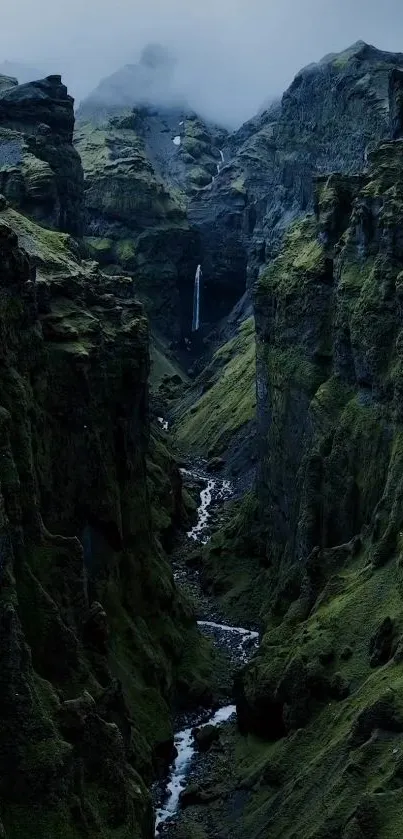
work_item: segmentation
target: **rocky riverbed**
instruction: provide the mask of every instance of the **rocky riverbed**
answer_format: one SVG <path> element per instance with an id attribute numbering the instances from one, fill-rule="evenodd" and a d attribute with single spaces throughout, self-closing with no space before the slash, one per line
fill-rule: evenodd
<path id="1" fill-rule="evenodd" d="M 156 835 L 174 836 L 179 814 L 188 806 L 208 802 L 210 794 L 202 780 L 214 767 L 215 760 L 222 750 L 221 739 L 224 727 L 230 722 L 236 721 L 236 708 L 233 703 L 209 711 L 202 709 L 187 719 L 185 727 L 179 729 L 175 736 L 176 756 L 172 762 L 167 779 L 154 790 L 156 809 Z M 197 544 L 202 545 L 207 543 L 217 522 L 223 503 L 231 497 L 233 489 L 230 483 L 207 474 L 201 466 L 190 470 L 182 469 L 184 483 L 197 481 L 201 484 L 200 501 L 197 513 L 197 522 L 187 534 L 185 545 L 174 560 L 174 573 L 177 583 L 189 589 L 197 604 L 199 630 L 212 640 L 219 650 L 225 654 L 233 673 L 250 659 L 259 645 L 259 634 L 255 629 L 231 626 L 220 621 L 219 609 L 216 603 L 202 592 L 198 572 L 185 563 L 186 551 L 191 551 Z"/>

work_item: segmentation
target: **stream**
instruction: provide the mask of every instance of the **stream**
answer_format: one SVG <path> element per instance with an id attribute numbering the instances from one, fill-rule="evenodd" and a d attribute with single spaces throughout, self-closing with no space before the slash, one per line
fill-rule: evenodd
<path id="1" fill-rule="evenodd" d="M 155 833 L 158 837 L 165 824 L 174 819 L 180 808 L 180 796 L 188 783 L 190 771 L 198 754 L 193 733 L 196 725 L 201 725 L 196 713 L 191 725 L 175 734 L 174 742 L 177 754 L 170 767 L 168 776 L 156 808 Z M 233 488 L 230 482 L 212 477 L 201 469 L 189 470 L 181 469 L 183 479 L 202 481 L 204 486 L 200 493 L 200 502 L 197 512 L 197 522 L 187 534 L 190 547 L 193 541 L 205 545 L 211 537 L 211 514 L 233 495 Z M 201 619 L 197 622 L 201 631 L 211 638 L 215 644 L 227 653 L 234 667 L 246 663 L 258 647 L 259 639 L 258 632 L 241 627 L 231 626 L 211 620 Z M 203 715 L 202 725 L 220 725 L 236 717 L 236 705 L 228 705 Z M 183 568 L 174 575 L 179 586 L 186 579 L 187 571 Z"/>

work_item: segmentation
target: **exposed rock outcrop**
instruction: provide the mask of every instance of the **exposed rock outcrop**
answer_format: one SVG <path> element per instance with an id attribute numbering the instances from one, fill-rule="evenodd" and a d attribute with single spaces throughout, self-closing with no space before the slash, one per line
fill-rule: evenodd
<path id="1" fill-rule="evenodd" d="M 388 93 L 390 71 L 403 66 L 403 55 L 383 52 L 359 41 L 345 52 L 325 57 L 320 63 L 309 65 L 298 74 L 282 99 L 231 136 L 224 147 L 225 164 L 212 187 L 196 194 L 189 207 L 189 220 L 200 229 L 202 236 L 202 254 L 207 310 L 212 314 L 216 306 L 216 297 L 224 298 L 228 311 L 242 295 L 247 284 L 252 284 L 257 279 L 259 270 L 276 251 L 284 233 L 291 221 L 312 209 L 314 200 L 313 179 L 318 174 L 336 170 L 348 174 L 361 172 L 365 168 L 368 151 L 382 139 L 390 136 Z"/>
<path id="2" fill-rule="evenodd" d="M 80 159 L 72 144 L 74 121 L 73 99 L 68 95 L 66 87 L 62 84 L 60 76 L 50 76 L 42 80 L 19 85 L 13 83 L 0 85 L 0 190 L 9 200 L 12 205 L 37 221 L 52 228 L 78 235 L 82 233 L 83 209 L 83 174 Z"/>
<path id="3" fill-rule="evenodd" d="M 79 125 L 76 135 L 76 147 L 82 158 L 85 174 L 86 240 L 90 252 L 110 274 L 126 272 L 135 277 L 136 291 L 145 303 L 153 325 L 171 340 L 178 341 L 182 334 L 190 331 L 192 312 L 193 280 L 199 256 L 197 232 L 189 227 L 183 202 L 171 191 L 157 174 L 147 155 L 144 141 L 138 130 L 135 114 L 117 118 L 106 127 L 96 127 L 87 123 Z"/>

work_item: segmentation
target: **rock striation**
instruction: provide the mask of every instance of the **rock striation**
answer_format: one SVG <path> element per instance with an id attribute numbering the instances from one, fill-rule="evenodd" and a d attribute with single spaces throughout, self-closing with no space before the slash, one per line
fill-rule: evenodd
<path id="1" fill-rule="evenodd" d="M 260 614 L 266 629 L 260 652 L 237 682 L 239 726 L 245 734 L 252 731 L 268 743 L 265 759 L 269 770 L 275 758 L 277 769 L 259 791 L 260 818 L 273 836 L 310 835 L 361 836 L 369 819 L 377 836 L 402 824 L 392 801 L 402 793 L 396 761 L 403 721 L 400 693 L 401 672 L 399 640 L 401 634 L 402 430 L 401 394 L 402 357 L 400 288 L 403 268 L 401 226 L 403 207 L 403 144 L 401 139 L 382 143 L 369 154 L 367 171 L 359 177 L 333 173 L 316 181 L 315 213 L 290 225 L 278 256 L 268 264 L 256 287 L 259 467 L 258 478 L 258 514 L 264 547 L 255 587 L 265 591 Z M 367 757 L 376 753 L 376 771 Z M 381 779 L 374 793 L 374 773 Z"/>
<path id="2" fill-rule="evenodd" d="M 392 68 L 403 68 L 403 55 L 383 52 L 361 41 L 341 53 L 327 56 L 319 63 L 310 65 L 299 72 L 279 103 L 275 103 L 228 138 L 224 148 L 225 164 L 211 188 L 198 192 L 189 205 L 189 220 L 200 230 L 202 239 L 202 257 L 208 310 L 214 310 L 217 297 L 224 298 L 227 312 L 258 277 L 259 271 L 277 251 L 283 236 L 291 221 L 312 210 L 314 205 L 313 178 L 333 170 L 347 174 L 360 173 L 365 167 L 367 154 L 381 139 L 390 137 L 389 79 Z"/>
<path id="3" fill-rule="evenodd" d="M 193 279 L 198 259 L 198 234 L 189 226 L 183 201 L 159 176 L 149 159 L 135 113 L 125 117 L 117 117 L 104 128 L 88 123 L 80 123 L 76 133 L 76 147 L 82 158 L 85 175 L 86 241 L 91 257 L 96 258 L 109 274 L 126 272 L 135 278 L 136 291 L 144 302 L 154 327 L 169 339 L 178 342 L 185 331 L 190 332 L 192 312 Z"/>
<path id="4" fill-rule="evenodd" d="M 83 210 L 83 173 L 80 159 L 72 144 L 74 124 L 73 102 L 59 76 L 50 76 L 42 80 L 19 85 L 12 78 L 8 83 L 0 79 L 0 190 L 13 206 L 45 226 L 78 235 L 82 234 Z"/>
<path id="5" fill-rule="evenodd" d="M 199 637 L 191 606 L 178 593 L 163 548 L 182 519 L 183 505 L 180 473 L 156 429 L 151 434 L 148 383 L 150 366 L 148 322 L 130 276 L 103 273 L 95 261 L 82 259 L 83 246 L 68 233 L 49 228 L 63 222 L 58 215 L 46 214 L 43 191 L 39 191 L 33 204 L 17 199 L 12 189 L 27 162 L 26 144 L 45 136 L 43 153 L 53 150 L 65 155 L 65 174 L 73 187 L 78 157 L 72 146 L 72 102 L 56 78 L 26 86 L 12 85 L 1 97 L 0 160 L 10 153 L 10 135 L 22 150 L 22 159 L 0 172 L 11 188 L 0 199 L 0 628 L 0 799 L 0 834 L 16 839 L 31 831 L 33 811 L 37 837 L 153 837 L 153 809 L 148 787 L 170 759 L 173 741 L 171 714 L 173 705 L 211 701 L 209 653 L 204 647 L 199 657 Z M 55 190 L 59 189 L 61 173 L 56 164 L 51 176 Z M 38 131 L 46 118 L 46 132 Z"/>

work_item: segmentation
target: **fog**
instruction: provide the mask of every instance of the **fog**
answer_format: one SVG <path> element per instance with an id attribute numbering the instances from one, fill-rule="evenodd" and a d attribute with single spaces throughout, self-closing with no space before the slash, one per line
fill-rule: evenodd
<path id="1" fill-rule="evenodd" d="M 215 121 L 235 127 L 256 113 L 263 102 L 280 94 L 300 68 L 330 52 L 339 51 L 360 38 L 385 50 L 403 51 L 403 3 L 399 0 L 266 0 L 68 0 L 12 0 L 2 12 L 0 35 L 0 61 L 24 62 L 30 69 L 26 71 L 12 65 L 1 65 L 18 73 L 21 82 L 33 70 L 41 75 L 52 72 L 62 74 L 65 82 L 78 102 L 97 86 L 99 80 L 128 63 L 137 62 L 146 43 L 158 42 L 169 48 L 176 58 L 175 70 L 169 82 L 175 95 L 184 97 L 194 109 Z"/>

